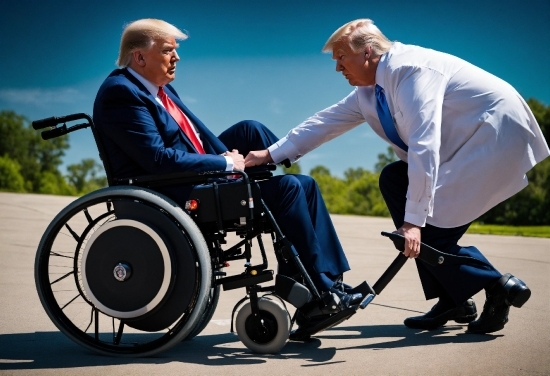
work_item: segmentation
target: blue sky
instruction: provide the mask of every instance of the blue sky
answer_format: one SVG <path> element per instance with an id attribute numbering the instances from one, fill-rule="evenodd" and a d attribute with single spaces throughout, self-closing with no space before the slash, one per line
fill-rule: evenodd
<path id="1" fill-rule="evenodd" d="M 352 89 L 344 78 L 334 70 L 334 62 L 319 50 L 333 31 L 346 22 L 359 18 L 372 18 L 389 39 L 436 49 L 459 56 L 508 81 L 526 98 L 534 97 L 550 105 L 550 0 L 473 0 L 359 1 L 353 2 L 313 0 L 258 0 L 254 1 L 236 0 L 147 0 L 118 1 L 2 0 L 0 11 L 0 44 L 3 54 L 0 64 L 0 110 L 13 110 L 32 120 L 78 112 L 91 113 L 95 94 L 102 81 L 115 67 L 119 41 L 124 24 L 140 18 L 160 18 L 188 31 L 191 37 L 182 43 L 179 52 L 181 58 L 174 86 L 193 112 L 217 134 L 241 119 L 255 119 L 267 125 L 280 137 L 307 117 L 345 97 Z M 386 145 L 364 124 L 305 156 L 300 163 L 304 172 L 319 164 L 328 167 L 333 174 L 340 175 L 349 167 L 373 168 L 379 153 L 386 150 Z M 85 130 L 70 135 L 71 148 L 66 154 L 65 165 L 97 156 L 90 132 Z"/>

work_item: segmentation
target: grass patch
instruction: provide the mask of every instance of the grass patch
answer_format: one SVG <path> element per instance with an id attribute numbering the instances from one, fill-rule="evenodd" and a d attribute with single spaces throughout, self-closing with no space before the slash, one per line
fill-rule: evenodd
<path id="1" fill-rule="evenodd" d="M 482 234 L 503 235 L 516 236 L 535 237 L 550 238 L 550 226 L 513 226 L 503 225 L 481 224 L 475 221 L 469 228 L 467 232 L 471 234 Z"/>

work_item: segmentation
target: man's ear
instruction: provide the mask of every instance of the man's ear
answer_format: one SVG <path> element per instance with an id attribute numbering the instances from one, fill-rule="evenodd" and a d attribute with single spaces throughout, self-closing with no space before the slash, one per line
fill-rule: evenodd
<path id="1" fill-rule="evenodd" d="M 370 58 L 372 50 L 372 47 L 371 46 L 367 46 L 365 49 L 365 57 L 367 61 Z"/>
<path id="2" fill-rule="evenodd" d="M 133 59 L 136 64 L 142 67 L 145 66 L 145 60 L 141 52 L 142 51 L 134 51 L 132 54 Z"/>

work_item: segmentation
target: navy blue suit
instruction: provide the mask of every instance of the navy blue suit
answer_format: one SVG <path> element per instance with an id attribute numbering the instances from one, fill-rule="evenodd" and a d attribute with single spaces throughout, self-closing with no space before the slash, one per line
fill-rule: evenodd
<path id="1" fill-rule="evenodd" d="M 105 151 L 111 167 L 113 177 L 123 178 L 137 175 L 188 171 L 201 172 L 226 170 L 226 159 L 219 154 L 236 148 L 244 156 L 251 150 L 264 150 L 279 139 L 261 123 L 253 121 L 242 121 L 232 126 L 217 137 L 184 105 L 170 85 L 164 87 L 165 92 L 196 126 L 206 154 L 198 154 L 190 141 L 172 117 L 139 80 L 125 69 L 114 70 L 100 87 L 94 105 L 93 120 L 105 147 Z M 284 234 L 292 242 L 317 286 L 322 290 L 329 288 L 336 277 L 349 270 L 349 266 L 316 183 L 312 178 L 300 175 L 282 175 L 260 183 L 263 198 L 275 217 Z M 190 188 L 177 187 L 158 189 L 181 205 L 187 199 Z"/>

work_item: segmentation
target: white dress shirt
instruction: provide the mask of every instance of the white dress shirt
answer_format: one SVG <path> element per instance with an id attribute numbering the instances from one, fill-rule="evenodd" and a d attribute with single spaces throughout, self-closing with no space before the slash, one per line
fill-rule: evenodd
<path id="1" fill-rule="evenodd" d="M 131 68 L 127 67 L 127 69 L 134 77 L 140 81 L 162 107 L 164 107 L 162 101 L 158 95 L 159 87 L 148 80 Z M 203 144 L 200 135 L 196 128 L 194 124 L 187 116 L 183 111 L 181 111 L 182 115 L 186 118 L 196 136 L 197 139 L 200 143 L 202 147 Z M 234 163 L 233 159 L 228 156 L 223 156 L 226 160 L 226 167 L 225 171 L 233 171 Z"/>
<path id="2" fill-rule="evenodd" d="M 502 80 L 479 68 L 454 56 L 428 49 L 395 42 L 389 52 L 381 56 L 376 73 L 376 83 L 383 88 L 399 135 L 409 148 L 407 153 L 392 143 L 384 133 L 377 114 L 374 86 L 358 87 L 343 100 L 307 119 L 268 149 L 274 161 L 278 163 L 287 158 L 293 161 L 324 143 L 365 122 L 382 138 L 390 144 L 400 159 L 408 163 L 409 182 L 405 212 L 405 221 L 420 226 L 428 224 L 444 228 L 461 226 L 474 220 L 491 208 L 527 186 L 526 172 L 550 154 L 549 148 L 529 107 L 513 87 Z"/>

